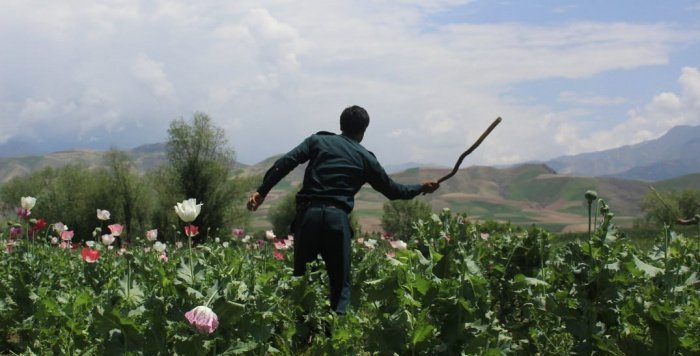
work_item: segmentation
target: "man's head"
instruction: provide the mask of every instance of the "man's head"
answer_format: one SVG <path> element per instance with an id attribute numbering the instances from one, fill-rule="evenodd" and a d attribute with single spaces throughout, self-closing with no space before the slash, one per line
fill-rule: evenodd
<path id="1" fill-rule="evenodd" d="M 362 140 L 364 133 L 369 123 L 369 116 L 367 112 L 364 108 L 354 105 L 345 109 L 344 109 L 340 116 L 340 128 L 343 133 L 360 141 Z"/>

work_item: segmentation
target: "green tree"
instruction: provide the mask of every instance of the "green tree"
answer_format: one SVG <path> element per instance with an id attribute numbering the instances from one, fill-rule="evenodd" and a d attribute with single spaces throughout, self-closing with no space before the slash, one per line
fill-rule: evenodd
<path id="1" fill-rule="evenodd" d="M 125 226 L 127 234 L 138 231 L 144 231 L 144 227 L 148 222 L 149 211 L 152 209 L 151 199 L 149 199 L 149 192 L 143 178 L 138 175 L 133 165 L 133 159 L 125 152 L 113 148 L 109 150 L 105 156 L 107 185 L 103 188 L 107 190 L 104 195 L 108 196 L 109 205 L 101 208 L 109 210 L 112 214 L 112 220 L 116 222 L 122 222 Z"/>
<path id="2" fill-rule="evenodd" d="M 667 192 L 660 192 L 655 190 L 651 190 L 642 198 L 641 207 L 647 223 L 654 225 L 658 225 L 667 224 L 672 225 L 678 218 L 691 218 L 696 214 L 700 213 L 700 190 L 694 189 L 685 189 L 681 191 L 672 190 Z"/>
<path id="3" fill-rule="evenodd" d="M 24 176 L 15 178 L 3 185 L 0 196 L 7 208 L 12 209 L 19 205 L 21 196 L 33 196 L 37 198 L 37 204 L 32 211 L 32 218 L 44 218 L 48 223 L 62 222 L 69 226 L 75 233 L 74 241 L 93 240 L 92 231 L 101 224 L 96 216 L 96 208 L 110 206 L 110 196 L 104 188 L 107 184 L 107 176 L 103 170 L 93 170 L 81 165 L 70 165 L 60 168 L 54 168 L 48 167 Z"/>
<path id="4" fill-rule="evenodd" d="M 231 214 L 237 191 L 234 180 L 229 179 L 234 161 L 234 152 L 229 146 L 223 130 L 215 126 L 210 117 L 203 113 L 195 113 L 191 123 L 181 119 L 173 120 L 168 131 L 167 154 L 170 165 L 170 172 L 166 172 L 166 176 L 171 175 L 176 179 L 178 196 L 170 196 L 171 211 L 175 203 L 184 199 L 195 198 L 198 203 L 203 203 L 202 211 L 195 222 L 206 237 L 210 231 L 220 233 L 223 228 L 227 227 L 227 219 Z"/>
<path id="5" fill-rule="evenodd" d="M 268 219 L 273 226 L 273 230 L 276 236 L 285 236 L 292 233 L 290 227 L 296 216 L 296 191 L 292 191 L 286 195 L 272 206 L 270 208 L 268 212 Z"/>
<path id="6" fill-rule="evenodd" d="M 388 202 L 383 205 L 383 213 L 381 221 L 381 226 L 386 232 L 391 233 L 398 238 L 405 240 L 411 236 L 413 231 L 413 223 L 419 219 L 428 219 L 432 213 L 432 209 L 429 203 L 418 199 L 411 200 L 396 200 Z"/>

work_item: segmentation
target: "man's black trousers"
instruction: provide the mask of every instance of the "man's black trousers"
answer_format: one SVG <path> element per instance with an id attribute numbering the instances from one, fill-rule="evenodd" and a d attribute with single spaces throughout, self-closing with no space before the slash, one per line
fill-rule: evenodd
<path id="1" fill-rule="evenodd" d="M 298 212 L 296 219 L 294 233 L 294 276 L 302 276 L 305 272 L 307 263 L 317 260 L 319 253 L 325 262 L 330 284 L 330 301 L 332 310 L 339 314 L 346 314 L 350 298 L 350 263 L 352 231 L 347 213 L 343 210 L 332 205 L 320 204 L 314 204 Z"/>

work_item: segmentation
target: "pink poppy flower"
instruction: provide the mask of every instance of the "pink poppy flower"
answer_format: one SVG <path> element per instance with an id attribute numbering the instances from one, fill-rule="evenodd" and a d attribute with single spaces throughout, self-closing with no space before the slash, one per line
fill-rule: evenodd
<path id="1" fill-rule="evenodd" d="M 65 230 L 60 233 L 61 235 L 61 239 L 64 241 L 69 241 L 73 238 L 74 234 L 75 233 L 71 230 Z"/>
<path id="2" fill-rule="evenodd" d="M 30 210 L 21 207 L 17 207 L 19 208 L 16 208 L 16 212 L 19 218 L 26 218 L 31 215 L 31 214 Z"/>
<path id="3" fill-rule="evenodd" d="M 60 222 L 53 224 L 54 231 L 58 234 L 60 234 L 64 231 L 68 230 L 68 227 L 62 223 Z"/>
<path id="4" fill-rule="evenodd" d="M 168 256 L 164 253 L 162 253 L 158 258 L 159 260 L 163 262 L 167 262 L 168 260 Z"/>
<path id="5" fill-rule="evenodd" d="M 234 236 L 238 238 L 242 238 L 245 234 L 245 233 L 244 229 L 239 228 L 235 228 L 232 230 L 233 236 Z"/>
<path id="6" fill-rule="evenodd" d="M 113 225 L 108 225 L 109 230 L 110 228 L 111 235 L 116 236 L 120 236 L 123 230 L 123 226 L 119 224 L 111 224 Z"/>
<path id="7" fill-rule="evenodd" d="M 14 226 L 10 228 L 10 232 L 9 235 L 11 239 L 15 239 L 16 238 L 22 234 L 22 228 L 17 226 Z"/>
<path id="8" fill-rule="evenodd" d="M 274 244 L 275 248 L 280 250 L 284 250 L 288 249 L 291 245 L 291 242 L 288 243 L 287 240 L 285 240 L 277 239 L 279 240 L 275 240 Z"/>
<path id="9" fill-rule="evenodd" d="M 480 235 L 481 239 L 485 240 L 489 240 L 488 239 L 490 235 L 488 232 L 481 232 Z"/>
<path id="10" fill-rule="evenodd" d="M 208 307 L 204 306 L 198 306 L 184 314 L 189 323 L 197 329 L 201 333 L 206 334 L 210 334 L 215 331 L 219 324 L 218 318 L 216 314 Z"/>
<path id="11" fill-rule="evenodd" d="M 402 250 L 406 250 L 407 249 L 407 245 L 404 241 L 400 240 L 390 240 L 389 242 L 392 247 L 396 249 Z"/>
<path id="12" fill-rule="evenodd" d="M 278 250 L 275 250 L 273 253 L 274 258 L 277 260 L 282 260 L 284 259 L 284 255 Z"/>
<path id="13" fill-rule="evenodd" d="M 390 251 L 386 253 L 387 258 L 394 258 L 396 255 L 394 251 Z"/>
<path id="14" fill-rule="evenodd" d="M 106 234 L 101 236 L 101 242 L 106 246 L 110 246 L 115 241 L 115 237 L 114 236 L 109 234 Z"/>
<path id="15" fill-rule="evenodd" d="M 158 230 L 157 229 L 154 229 L 146 231 L 146 239 L 149 241 L 155 241 L 157 238 L 158 234 Z"/>

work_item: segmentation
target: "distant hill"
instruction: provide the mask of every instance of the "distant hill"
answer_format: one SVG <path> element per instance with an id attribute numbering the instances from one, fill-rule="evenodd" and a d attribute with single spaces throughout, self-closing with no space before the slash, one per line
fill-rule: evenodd
<path id="1" fill-rule="evenodd" d="M 537 224 L 554 231 L 584 231 L 587 227 L 587 209 L 583 195 L 586 190 L 593 189 L 609 204 L 616 215 L 615 222 L 620 225 L 630 225 L 634 219 L 641 217 L 640 201 L 649 190 L 649 180 L 658 190 L 700 189 L 700 127 L 682 126 L 671 130 L 661 138 L 615 149 L 558 158 L 544 163 L 534 163 L 500 168 L 480 166 L 474 166 L 462 169 L 435 193 L 417 198 L 427 201 L 436 211 L 448 207 L 454 212 L 465 213 L 469 219 L 507 221 L 521 225 Z M 103 167 L 105 152 L 82 149 L 56 152 L 48 155 L 0 158 L 0 183 L 48 166 L 57 167 L 78 163 L 91 167 Z M 388 200 L 368 186 L 364 186 L 357 195 L 355 214 L 366 231 L 379 231 L 383 204 Z M 269 208 L 287 194 L 293 194 L 301 185 L 306 165 L 301 165 L 294 170 L 271 191 L 261 209 L 253 217 L 254 228 L 270 228 L 266 215 Z M 413 162 L 404 165 L 386 166 L 391 176 L 399 182 L 416 183 L 436 179 L 446 174 L 451 168 L 417 166 Z M 157 143 L 137 147 L 127 151 L 132 157 L 138 170 L 144 172 L 155 168 L 166 162 L 165 144 Z M 253 165 L 234 164 L 234 175 L 262 176 L 281 155 L 276 155 Z"/>
<path id="2" fill-rule="evenodd" d="M 0 183 L 6 182 L 15 177 L 25 175 L 37 170 L 47 167 L 59 168 L 71 164 L 81 164 L 91 168 L 101 167 L 105 165 L 104 161 L 107 151 L 100 151 L 89 149 L 74 149 L 55 152 L 41 156 L 0 157 Z M 165 150 L 166 148 L 164 143 L 153 143 L 139 146 L 130 150 L 125 150 L 133 159 L 135 168 L 140 172 L 145 172 L 153 169 L 165 163 L 167 159 Z M 235 161 L 233 169 L 240 169 L 246 166 Z"/>
<path id="3" fill-rule="evenodd" d="M 416 198 L 429 202 L 435 211 L 448 208 L 455 212 L 466 213 L 470 219 L 507 221 L 519 225 L 539 224 L 553 231 L 584 231 L 587 227 L 587 208 L 583 193 L 590 189 L 597 190 L 599 197 L 607 202 L 616 216 L 616 224 L 629 226 L 637 218 L 641 217 L 640 201 L 649 190 L 647 182 L 610 177 L 576 177 L 558 174 L 545 164 L 524 164 L 515 167 L 501 168 L 474 166 L 462 169 L 453 177 L 444 183 L 436 193 Z M 355 214 L 366 231 L 379 231 L 383 204 L 389 201 L 366 184 L 356 196 Z M 271 191 L 259 214 L 254 217 L 257 228 L 270 228 L 266 218 L 267 209 L 275 204 L 280 198 L 295 191 L 300 186 L 304 168 L 299 167 Z M 398 182 L 413 183 L 437 179 L 450 171 L 445 168 L 412 168 L 390 176 Z M 696 174 L 653 183 L 660 190 L 695 188 L 700 187 L 700 174 Z M 255 173 L 264 172 L 263 166 L 254 169 Z"/>
<path id="4" fill-rule="evenodd" d="M 622 178 L 649 181 L 657 181 L 700 172 L 700 126 L 678 126 L 673 128 L 660 138 L 618 148 L 595 152 L 556 158 L 544 163 L 560 173 L 578 176 L 612 176 Z"/>

